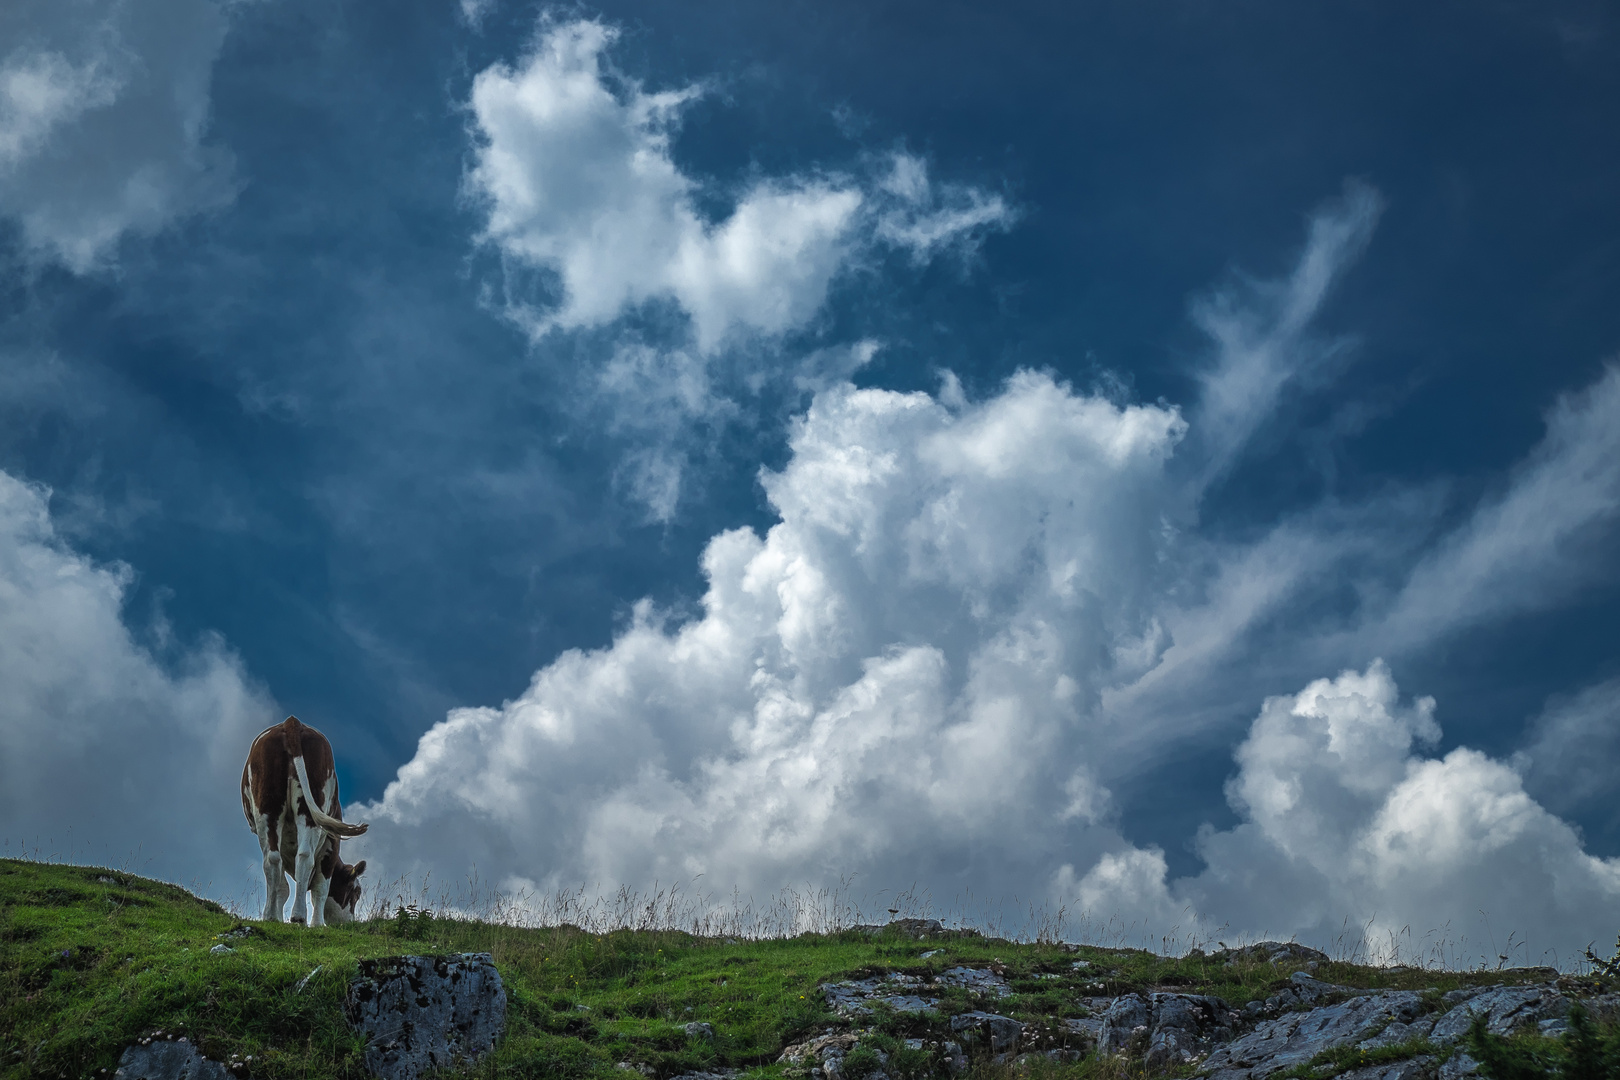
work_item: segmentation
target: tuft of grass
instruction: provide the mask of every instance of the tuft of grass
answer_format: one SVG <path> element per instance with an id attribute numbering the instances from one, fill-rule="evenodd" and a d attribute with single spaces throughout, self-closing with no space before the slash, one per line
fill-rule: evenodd
<path id="1" fill-rule="evenodd" d="M 1488 1032 L 1484 1015 L 1476 1014 L 1466 1038 L 1466 1049 L 1479 1063 L 1481 1075 L 1488 1080 L 1620 1080 L 1620 1024 L 1609 1024 L 1602 1028 L 1593 1022 L 1584 1005 L 1578 1002 L 1572 1005 L 1564 1033 L 1557 1039 L 1527 1032 L 1505 1037 Z"/>

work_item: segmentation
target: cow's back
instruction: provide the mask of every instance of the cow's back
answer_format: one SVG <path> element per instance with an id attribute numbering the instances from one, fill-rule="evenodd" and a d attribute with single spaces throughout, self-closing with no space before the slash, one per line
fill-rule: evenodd
<path id="1" fill-rule="evenodd" d="M 309 814 L 304 799 L 312 799 L 325 810 L 325 790 L 331 784 L 332 816 L 341 819 L 341 803 L 338 796 L 334 756 L 329 742 L 320 731 L 298 721 L 295 716 L 262 731 L 251 744 L 242 779 L 244 813 L 251 827 L 256 827 L 254 808 L 263 817 L 291 828 L 294 813 Z M 310 784 L 317 790 L 303 793 L 297 806 L 288 806 L 289 793 L 298 781 L 293 761 L 295 752 L 303 757 Z"/>

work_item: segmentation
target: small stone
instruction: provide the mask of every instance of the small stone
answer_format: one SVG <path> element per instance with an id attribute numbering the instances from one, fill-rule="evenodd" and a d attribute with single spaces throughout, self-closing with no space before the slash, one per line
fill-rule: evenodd
<path id="1" fill-rule="evenodd" d="M 236 950 L 228 946 L 221 943 L 213 946 L 210 950 L 210 954 L 216 956 L 234 953 Z"/>
<path id="2" fill-rule="evenodd" d="M 696 1038 L 713 1043 L 715 1037 L 713 1028 L 709 1023 L 701 1022 L 692 1022 L 684 1025 L 684 1031 L 688 1038 Z"/>

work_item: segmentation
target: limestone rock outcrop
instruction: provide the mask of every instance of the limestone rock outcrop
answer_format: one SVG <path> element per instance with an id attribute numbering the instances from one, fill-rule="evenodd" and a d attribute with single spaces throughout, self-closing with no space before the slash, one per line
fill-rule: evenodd
<path id="1" fill-rule="evenodd" d="M 367 1036 L 364 1060 L 367 1071 L 383 1080 L 418 1080 L 432 1070 L 473 1062 L 492 1049 L 505 1029 L 507 1002 L 505 989 L 488 953 L 466 953 L 441 956 L 403 956 L 361 961 L 360 976 L 349 987 L 344 1009 L 350 1025 Z"/>

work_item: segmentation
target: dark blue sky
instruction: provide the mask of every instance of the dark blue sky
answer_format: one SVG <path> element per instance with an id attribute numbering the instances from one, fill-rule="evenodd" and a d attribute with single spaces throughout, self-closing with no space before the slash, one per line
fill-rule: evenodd
<path id="1" fill-rule="evenodd" d="M 1372 192 L 1367 232 L 1301 330 L 1281 337 L 1301 361 L 1228 465 L 1155 510 L 1198 546 L 1156 604 L 1209 595 L 1219 568 L 1293 521 L 1331 539 L 1358 529 L 1366 547 L 1302 573 L 1289 602 L 1251 625 L 1226 664 L 1245 678 L 1188 686 L 1173 705 L 1201 718 L 1102 772 L 1118 837 L 1138 849 L 1162 847 L 1172 878 L 1203 871 L 1198 825 L 1229 831 L 1252 817 L 1223 787 L 1263 699 L 1386 657 L 1403 694 L 1438 698 L 1436 758 L 1464 744 L 1502 762 L 1531 750 L 1560 702 L 1595 693 L 1581 739 L 1598 746 L 1620 718 L 1604 683 L 1620 676 L 1615 515 L 1605 503 L 1559 534 L 1557 566 L 1520 584 L 1475 584 L 1521 598 L 1384 645 L 1372 615 L 1533 468 L 1557 400 L 1600 383 L 1620 344 L 1620 18 L 1608 3 L 1534 3 L 619 4 L 561 9 L 515 2 L 362 4 L 269 0 L 226 8 L 191 0 L 119 17 L 138 52 L 143 19 L 199 27 L 196 49 L 106 89 L 69 78 L 90 32 L 32 2 L 9 17 L 10 71 L 46 73 L 90 103 L 30 128 L 20 96 L 0 118 L 0 308 L 0 470 L 47 487 L 57 549 L 132 568 L 120 611 L 138 646 L 177 679 L 217 637 L 264 699 L 323 728 L 337 745 L 346 800 L 374 801 L 447 710 L 512 701 L 565 650 L 609 647 L 645 596 L 677 624 L 702 616 L 705 546 L 721 531 L 776 523 L 759 471 L 789 469 L 794 424 L 828 382 L 793 376 L 821 351 L 879 342 L 855 386 L 934 393 L 952 371 L 970 403 L 992 403 L 1018 370 L 1045 372 L 1076 395 L 1181 409 L 1191 426 L 1169 474 L 1196 474 L 1207 385 L 1223 362 L 1196 312 L 1224 305 L 1261 323 L 1339 199 Z M 653 290 L 609 316 L 534 333 L 522 313 L 567 311 L 568 263 L 526 258 L 490 223 L 501 198 L 475 177 L 481 148 L 504 145 L 472 98 L 480 72 L 522 71 L 547 31 L 582 19 L 611 29 L 601 75 L 615 99 L 701 86 L 658 135 L 697 219 L 717 230 L 755 190 L 857 189 L 875 208 L 894 155 L 925 164 L 938 200 L 1001 208 L 942 248 L 848 239 L 817 303 L 785 326 L 751 330 L 712 350 L 693 344 L 697 293 Z M 173 61 L 175 98 L 206 109 L 206 125 L 188 129 L 151 110 L 118 122 L 177 131 L 173 189 L 88 248 L 63 241 L 91 203 L 57 206 L 67 170 L 134 170 L 115 150 L 73 149 L 74 126 L 126 107 Z M 699 360 L 708 403 L 665 420 L 603 380 L 628 343 Z M 1529 792 L 1581 831 L 1588 856 L 1620 856 L 1612 784 L 1558 801 L 1556 780 L 1519 761 Z M 660 513 L 639 493 L 650 462 L 676 462 L 680 495 Z M 913 628 L 877 644 L 892 651 L 929 636 Z"/>

